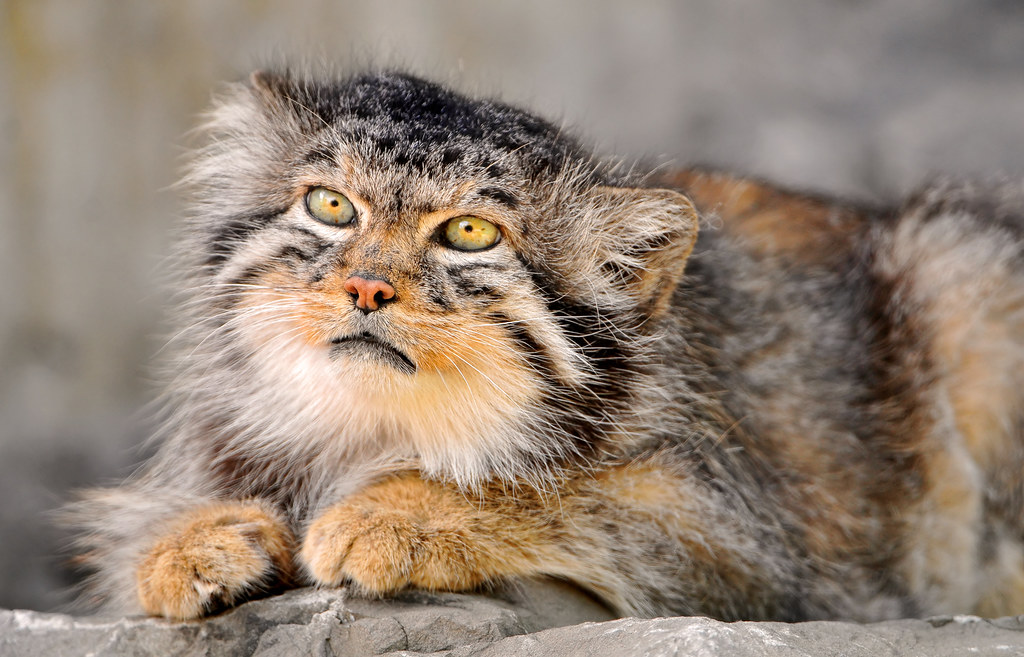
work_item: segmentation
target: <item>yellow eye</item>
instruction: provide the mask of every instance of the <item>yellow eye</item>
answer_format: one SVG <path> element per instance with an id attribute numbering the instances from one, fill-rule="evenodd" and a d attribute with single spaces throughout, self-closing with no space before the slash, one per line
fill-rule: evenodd
<path id="1" fill-rule="evenodd" d="M 497 243 L 500 238 L 500 231 L 495 225 L 483 219 L 472 216 L 460 216 L 449 220 L 446 226 L 445 235 L 448 243 L 453 247 L 460 250 L 471 251 L 485 249 Z"/>
<path id="2" fill-rule="evenodd" d="M 344 195 L 324 187 L 317 187 L 309 191 L 306 197 L 306 205 L 309 212 L 314 218 L 325 224 L 341 226 L 349 224 L 355 217 L 355 210 L 352 204 Z"/>

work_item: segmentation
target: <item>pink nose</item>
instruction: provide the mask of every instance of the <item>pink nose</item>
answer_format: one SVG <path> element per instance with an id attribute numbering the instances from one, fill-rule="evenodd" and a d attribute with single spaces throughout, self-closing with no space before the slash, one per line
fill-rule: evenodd
<path id="1" fill-rule="evenodd" d="M 365 312 L 377 310 L 383 302 L 396 297 L 396 291 L 388 282 L 377 279 L 365 279 L 358 276 L 351 276 L 344 282 L 344 289 L 354 297 L 356 306 Z"/>

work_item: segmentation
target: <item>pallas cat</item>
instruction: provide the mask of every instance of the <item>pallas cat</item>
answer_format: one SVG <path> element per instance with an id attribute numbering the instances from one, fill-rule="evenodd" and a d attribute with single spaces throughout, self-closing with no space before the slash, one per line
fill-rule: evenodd
<path id="1" fill-rule="evenodd" d="M 115 608 L 187 620 L 281 586 L 349 584 L 365 594 L 388 594 L 404 587 L 465 591 L 526 576 L 574 581 L 623 615 L 703 614 L 725 619 L 874 619 L 943 613 L 1024 614 L 1024 185 L 935 182 L 899 207 L 869 207 L 798 194 L 722 173 L 694 170 L 655 173 L 601 157 L 552 124 L 500 102 L 474 99 L 398 71 L 344 77 L 261 72 L 221 93 L 185 181 L 193 196 L 180 252 L 182 297 L 158 450 L 142 471 L 119 487 L 88 491 L 75 508 L 96 597 Z"/>

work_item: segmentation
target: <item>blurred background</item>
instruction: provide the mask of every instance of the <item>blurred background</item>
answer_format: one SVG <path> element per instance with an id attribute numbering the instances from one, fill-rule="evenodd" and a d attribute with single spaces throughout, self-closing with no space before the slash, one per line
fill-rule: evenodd
<path id="1" fill-rule="evenodd" d="M 176 0 L 137 2 L 113 0 L 0 0 L 0 606 L 51 610 L 65 603 L 71 578 L 59 554 L 65 539 L 47 516 L 77 487 L 111 481 L 127 474 L 143 455 L 137 446 L 149 432 L 142 408 L 155 392 L 146 368 L 160 345 L 166 314 L 163 264 L 181 205 L 173 189 L 190 129 L 220 81 L 242 79 L 251 69 L 286 58 L 325 59 L 354 69 L 369 63 L 400 65 L 470 90 L 528 106 L 583 133 L 605 151 L 725 166 L 799 187 L 868 200 L 894 200 L 936 171 L 966 175 L 997 171 L 1024 174 L 1024 3 L 1014 0 L 797 1 L 793 0 L 532 0 L 502 3 L 409 0 L 333 1 Z"/>

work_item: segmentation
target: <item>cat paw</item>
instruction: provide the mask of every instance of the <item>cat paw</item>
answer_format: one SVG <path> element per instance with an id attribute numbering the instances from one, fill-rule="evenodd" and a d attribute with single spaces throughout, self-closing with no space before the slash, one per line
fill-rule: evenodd
<path id="1" fill-rule="evenodd" d="M 472 528 L 472 509 L 465 500 L 440 487 L 412 478 L 402 478 L 378 485 L 365 492 L 328 509 L 310 525 L 299 555 L 311 577 L 319 584 L 337 586 L 346 581 L 354 582 L 364 593 L 379 594 L 390 593 L 408 586 L 433 590 L 465 590 L 474 588 L 492 578 L 483 566 L 480 558 L 488 548 Z"/>
<path id="2" fill-rule="evenodd" d="M 187 514 L 178 528 L 157 541 L 144 556 L 136 574 L 139 598 L 145 613 L 180 620 L 200 618 L 219 606 L 233 604 L 247 593 L 290 577 L 292 535 L 280 516 L 255 502 L 224 502 L 208 505 Z"/>
<path id="3" fill-rule="evenodd" d="M 343 504 L 332 507 L 310 526 L 301 551 L 301 557 L 311 575 L 318 583 L 337 586 L 347 579 L 355 582 L 367 592 L 382 593 L 399 589 L 408 584 L 412 570 L 417 543 L 421 540 L 419 524 L 408 514 L 384 510 L 365 510 L 352 505 Z"/>

